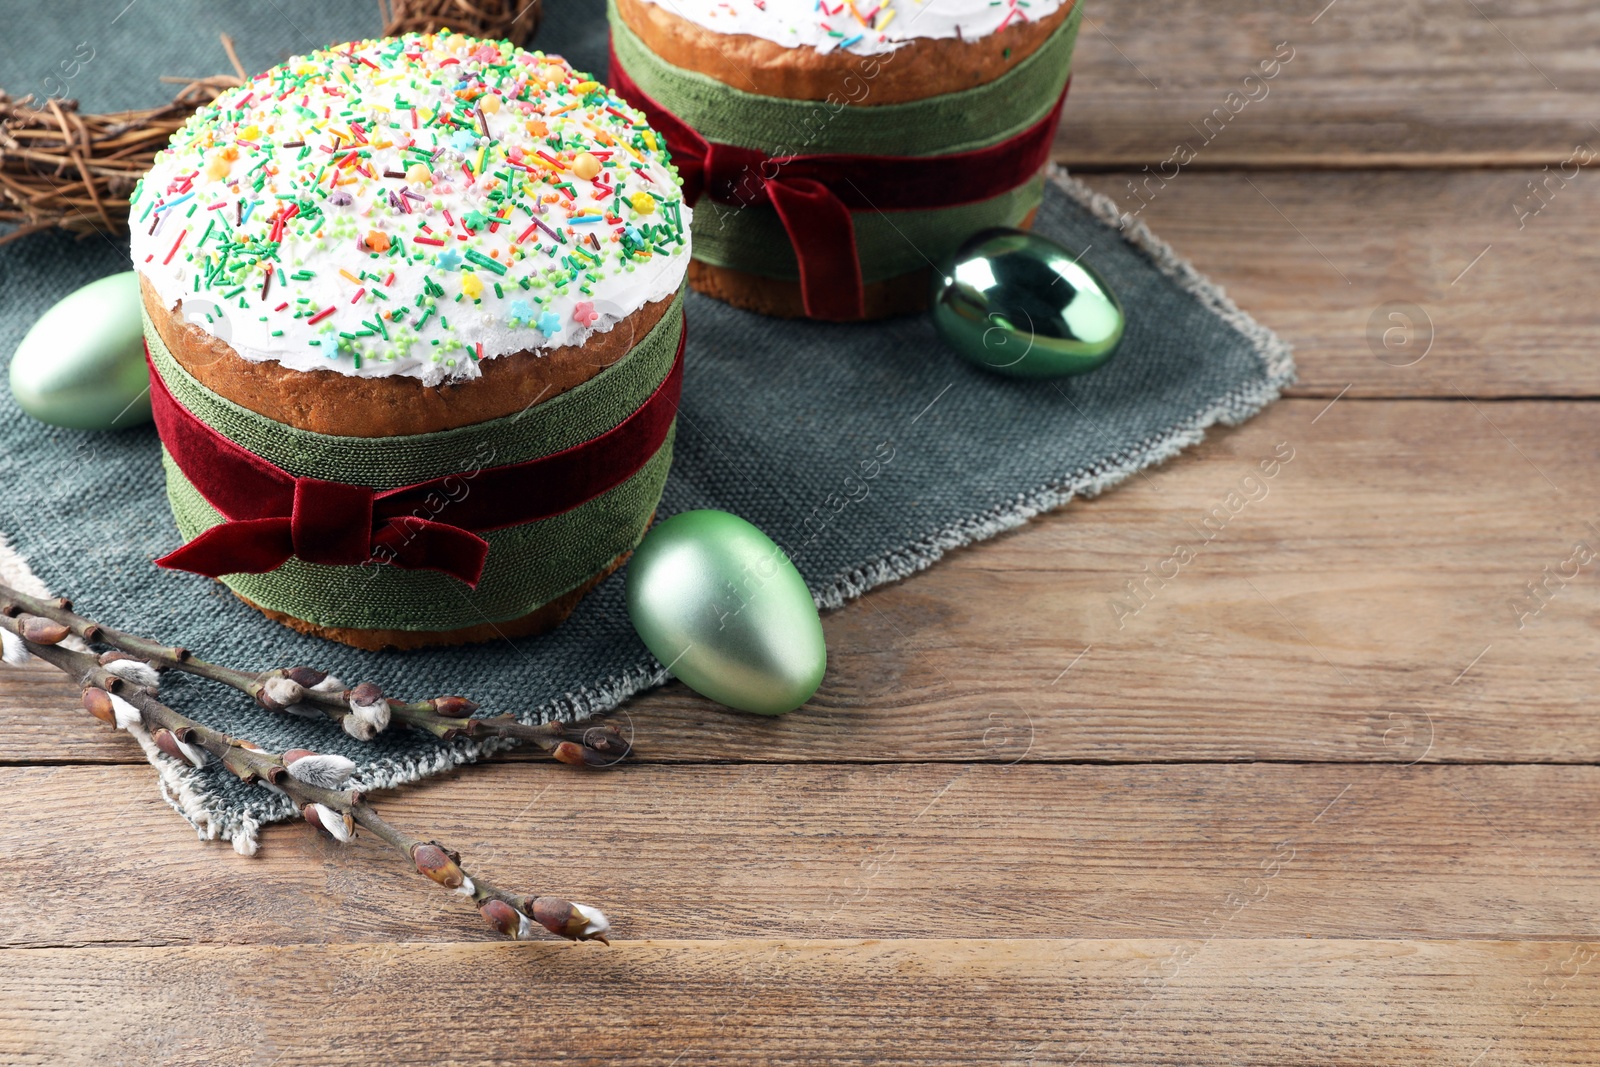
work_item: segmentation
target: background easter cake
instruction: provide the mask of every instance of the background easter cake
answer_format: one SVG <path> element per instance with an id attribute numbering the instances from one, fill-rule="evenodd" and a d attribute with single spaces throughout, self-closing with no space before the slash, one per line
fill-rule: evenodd
<path id="1" fill-rule="evenodd" d="M 1027 225 L 1041 200 L 1043 175 L 1065 93 L 1081 8 L 1071 0 L 884 0 L 867 4 L 846 0 L 611 0 L 612 83 L 667 136 L 691 203 L 701 200 L 690 280 L 695 287 L 737 305 L 772 314 L 855 320 L 925 307 L 929 269 L 967 237 L 987 227 Z"/>

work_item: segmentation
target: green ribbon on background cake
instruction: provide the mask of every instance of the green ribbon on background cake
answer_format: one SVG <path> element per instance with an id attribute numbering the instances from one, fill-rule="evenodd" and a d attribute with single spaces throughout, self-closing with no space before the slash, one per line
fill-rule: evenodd
<path id="1" fill-rule="evenodd" d="M 683 300 L 681 292 L 658 322 L 625 357 L 585 382 L 521 413 L 439 432 L 372 438 L 335 436 L 292 427 L 250 410 L 208 389 L 177 362 L 146 315 L 145 334 L 150 363 L 164 392 L 204 427 L 276 468 L 298 486 L 302 480 L 313 486 L 364 487 L 378 493 L 410 486 L 440 484 L 426 518 L 444 523 L 489 475 L 568 453 L 612 432 L 652 405 L 671 404 L 654 413 L 659 421 L 675 412 L 683 327 Z M 667 425 L 662 442 L 620 481 L 569 509 L 537 520 L 481 531 L 488 550 L 473 584 L 445 570 L 389 565 L 381 551 L 359 565 L 329 565 L 292 556 L 270 570 L 213 575 L 254 604 L 324 627 L 422 631 L 444 631 L 520 618 L 584 585 L 640 541 L 658 504 L 671 460 L 675 425 Z M 231 523 L 179 464 L 163 426 L 163 457 L 170 506 L 187 549 L 203 534 Z M 210 573 L 180 562 L 164 565 Z M 536 475 L 528 493 L 539 492 Z"/>
<path id="2" fill-rule="evenodd" d="M 893 54 L 863 57 L 857 88 L 845 88 L 861 102 L 800 100 L 753 94 L 663 60 L 622 20 L 613 1 L 607 4 L 611 27 L 612 83 L 617 93 L 642 110 L 658 133 L 665 132 L 673 159 L 684 175 L 686 201 L 703 191 L 691 226 L 695 260 L 755 275 L 806 283 L 806 268 L 794 245 L 806 240 L 804 221 L 827 224 L 824 210 L 807 219 L 788 219 L 772 188 L 797 173 L 845 203 L 858 267 L 855 287 L 919 270 L 954 250 L 968 235 L 991 226 L 1016 226 L 1036 209 L 1043 194 L 1042 168 L 1069 79 L 1072 52 L 1082 16 L 1082 2 L 1033 53 L 994 80 L 973 88 L 904 103 L 871 105 L 871 71 L 894 61 Z M 1004 158 L 1013 144 L 1019 152 L 1039 152 L 1039 157 L 1003 189 L 972 198 L 954 181 L 942 192 L 923 189 L 919 199 L 939 201 L 937 206 L 911 206 L 895 195 L 893 170 L 915 171 L 924 187 L 946 166 L 952 178 L 986 170 L 986 162 Z M 865 197 L 853 171 L 881 156 L 885 191 Z M 851 318 L 849 300 L 807 300 L 807 313 L 821 318 Z"/>

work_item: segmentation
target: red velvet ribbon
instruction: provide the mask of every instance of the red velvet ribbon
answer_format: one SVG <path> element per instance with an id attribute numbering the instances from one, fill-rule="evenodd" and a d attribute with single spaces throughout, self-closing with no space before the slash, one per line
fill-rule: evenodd
<path id="1" fill-rule="evenodd" d="M 382 561 L 406 569 L 430 569 L 445 572 L 474 587 L 481 576 L 490 545 L 477 534 L 559 515 L 603 494 L 635 474 L 662 446 L 676 413 L 681 392 L 685 335 L 682 331 L 671 372 L 640 407 L 612 429 L 562 451 L 528 461 L 464 471 L 387 491 L 293 475 L 233 442 L 190 412 L 171 395 L 152 363 L 150 369 L 153 416 L 162 442 L 187 479 L 227 519 L 155 562 L 160 566 L 216 577 L 230 573 L 260 573 L 274 570 L 293 556 L 312 563 L 346 566 Z"/>
<path id="2" fill-rule="evenodd" d="M 890 211 L 950 208 L 998 196 L 1028 181 L 1046 163 L 1070 80 L 1050 112 L 1040 121 L 1015 136 L 985 148 L 941 156 L 890 156 L 838 154 L 768 156 L 759 150 L 708 141 L 684 121 L 640 90 L 611 50 L 610 84 L 618 94 L 645 114 L 652 128 L 665 136 L 683 184 L 684 199 L 691 206 L 704 194 L 721 203 L 742 206 L 769 203 L 778 215 L 793 246 L 799 265 L 802 300 L 808 317 L 837 321 L 860 319 L 864 314 L 864 291 L 850 211 Z"/>

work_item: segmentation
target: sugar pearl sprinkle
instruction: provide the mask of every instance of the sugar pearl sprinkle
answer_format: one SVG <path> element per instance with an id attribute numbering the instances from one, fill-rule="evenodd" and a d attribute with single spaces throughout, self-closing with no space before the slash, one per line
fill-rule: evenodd
<path id="1" fill-rule="evenodd" d="M 679 288 L 687 267 L 689 214 L 664 143 L 639 113 L 561 58 L 447 32 L 356 42 L 293 59 L 222 95 L 181 128 L 133 193 L 132 259 L 169 307 L 183 300 L 185 318 L 222 337 L 245 359 L 366 376 L 409 374 L 431 383 L 477 376 L 479 360 L 515 351 L 576 344 Z"/>

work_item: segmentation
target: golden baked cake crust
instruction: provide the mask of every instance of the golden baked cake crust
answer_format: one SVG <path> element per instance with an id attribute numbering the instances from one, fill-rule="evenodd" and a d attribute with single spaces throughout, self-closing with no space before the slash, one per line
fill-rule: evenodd
<path id="1" fill-rule="evenodd" d="M 259 414 L 297 428 L 331 435 L 369 438 L 435 432 L 513 414 L 577 386 L 623 358 L 654 327 L 671 305 L 672 296 L 643 306 L 605 333 L 594 335 L 583 345 L 514 353 L 484 361 L 480 378 L 428 386 L 412 376 L 357 377 L 330 370 L 292 370 L 274 362 L 252 362 L 238 355 L 229 345 L 182 318 L 182 303 L 166 309 L 151 285 L 140 275 L 144 306 L 162 339 L 178 363 L 208 389 Z"/>

